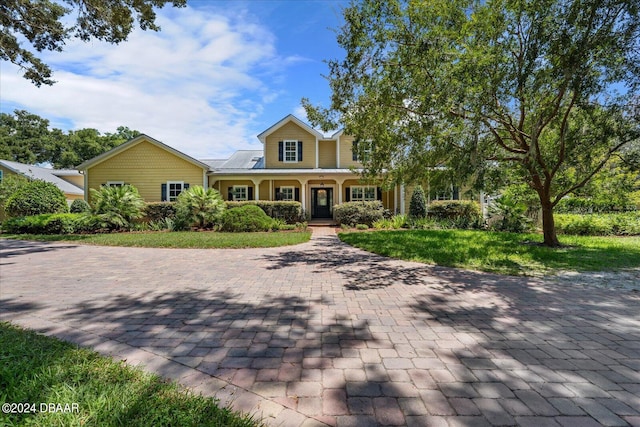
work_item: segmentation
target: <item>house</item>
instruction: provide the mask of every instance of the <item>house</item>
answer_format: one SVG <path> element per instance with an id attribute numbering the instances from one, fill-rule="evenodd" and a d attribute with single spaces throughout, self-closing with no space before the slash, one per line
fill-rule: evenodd
<path id="1" fill-rule="evenodd" d="M 0 180 L 7 176 L 14 175 L 18 175 L 23 176 L 29 179 L 37 179 L 52 183 L 58 187 L 65 195 L 68 202 L 84 197 L 84 189 L 83 177 L 78 170 L 68 169 L 52 169 L 35 166 L 7 160 L 0 160 Z"/>
<path id="2" fill-rule="evenodd" d="M 327 137 L 294 116 L 289 115 L 257 136 L 263 145 L 263 150 L 239 150 L 227 159 L 197 160 L 146 135 L 141 135 L 117 147 L 78 166 L 84 174 L 85 197 L 90 202 L 90 188 L 98 188 L 102 185 L 117 185 L 130 184 L 136 187 L 146 202 L 174 201 L 180 193 L 191 185 L 201 185 L 218 190 L 226 200 L 298 200 L 311 218 L 333 218 L 333 206 L 350 201 L 380 200 L 387 209 L 401 213 L 405 211 L 407 202 L 402 185 L 384 190 L 374 182 L 362 182 L 357 172 L 361 164 L 358 159 L 357 150 L 353 150 L 354 138 L 339 131 Z"/>

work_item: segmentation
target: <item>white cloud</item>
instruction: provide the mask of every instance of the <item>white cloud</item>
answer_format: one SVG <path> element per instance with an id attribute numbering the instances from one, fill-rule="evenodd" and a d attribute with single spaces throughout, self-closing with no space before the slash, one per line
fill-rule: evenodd
<path id="1" fill-rule="evenodd" d="M 134 31 L 128 41 L 116 46 L 98 42 L 84 43 L 76 40 L 70 41 L 65 52 L 46 54 L 43 59 L 53 67 L 57 83 L 51 87 L 37 88 L 21 77 L 18 68 L 3 63 L 2 80 L 2 102 L 14 104 L 56 122 L 56 118 L 70 119 L 74 129 L 92 127 L 104 132 L 113 132 L 121 124 L 141 131 L 195 157 L 223 157 L 240 148 L 260 148 L 255 135 L 264 129 L 253 129 L 253 119 L 263 111 L 266 103 L 273 103 L 280 93 L 269 85 L 281 75 L 283 64 L 293 64 L 305 60 L 297 55 L 281 59 L 275 49 L 275 37 L 268 29 L 254 22 L 244 14 L 230 16 L 208 10 L 168 9 L 158 12 L 158 22 L 162 28 L 162 32 Z"/>

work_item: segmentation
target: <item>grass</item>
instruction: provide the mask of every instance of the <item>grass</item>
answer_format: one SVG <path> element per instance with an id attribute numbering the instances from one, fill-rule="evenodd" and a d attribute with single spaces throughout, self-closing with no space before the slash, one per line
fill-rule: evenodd
<path id="1" fill-rule="evenodd" d="M 400 230 L 396 231 L 355 232 L 339 234 L 340 239 L 347 243 L 367 251 L 390 257 L 444 266 L 464 268 L 510 275 L 529 275 L 552 274 L 561 270 L 582 271 L 607 271 L 640 267 L 640 237 L 611 237 L 559 236 L 561 243 L 566 246 L 559 248 L 547 248 L 534 243 L 542 241 L 542 235 L 463 230 Z"/>
<path id="2" fill-rule="evenodd" d="M 105 357 L 87 349 L 83 349 L 69 343 L 21 329 L 6 323 L 0 323 L 0 403 L 35 403 L 38 413 L 22 414 L 7 414 L 0 412 L 0 425 L 14 426 L 21 425 L 60 426 L 82 425 L 91 426 L 227 426 L 240 427 L 262 425 L 250 417 L 217 406 L 215 399 L 194 394 L 174 383 Z M 39 412 L 41 403 L 70 404 L 77 403 L 77 410 L 69 413 Z"/>
<path id="3" fill-rule="evenodd" d="M 4 235 L 0 237 L 16 239 L 44 241 L 75 242 L 85 244 L 113 246 L 163 248 L 253 248 L 274 247 L 299 244 L 306 242 L 310 239 L 311 233 L 307 232 L 263 232 L 241 233 L 206 232 L 143 232 L 71 235 Z"/>

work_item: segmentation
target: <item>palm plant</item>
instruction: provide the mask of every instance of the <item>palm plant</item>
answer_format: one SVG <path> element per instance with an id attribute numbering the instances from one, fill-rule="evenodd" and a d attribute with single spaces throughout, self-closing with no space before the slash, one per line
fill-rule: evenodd
<path id="1" fill-rule="evenodd" d="M 102 186 L 99 190 L 91 189 L 92 209 L 92 214 L 99 222 L 101 228 L 114 229 L 118 230 L 130 228 L 134 220 L 143 217 L 143 211 L 145 204 L 137 189 L 130 185 L 124 185 L 122 186 Z"/>
<path id="2" fill-rule="evenodd" d="M 177 218 L 190 226 L 195 226 L 199 228 L 208 228 L 212 226 L 225 209 L 225 203 L 220 193 L 214 189 L 206 189 L 201 186 L 193 186 L 181 193 L 178 197 L 176 204 Z"/>

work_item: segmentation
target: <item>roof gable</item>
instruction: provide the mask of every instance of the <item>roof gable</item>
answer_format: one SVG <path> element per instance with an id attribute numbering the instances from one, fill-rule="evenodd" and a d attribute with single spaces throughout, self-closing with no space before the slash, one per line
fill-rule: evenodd
<path id="1" fill-rule="evenodd" d="M 319 132 L 304 122 L 293 115 L 290 114 L 269 128 L 258 135 L 258 139 L 264 144 L 268 136 L 283 126 L 291 122 L 292 122 L 299 126 L 304 130 L 308 132 L 318 139 L 325 139 L 324 135 Z"/>
<path id="2" fill-rule="evenodd" d="M 148 142 L 174 155 L 207 171 L 209 170 L 209 165 L 191 157 L 145 134 L 142 134 L 104 153 L 84 162 L 77 167 L 80 170 L 86 170 L 115 156 L 142 142 Z"/>

